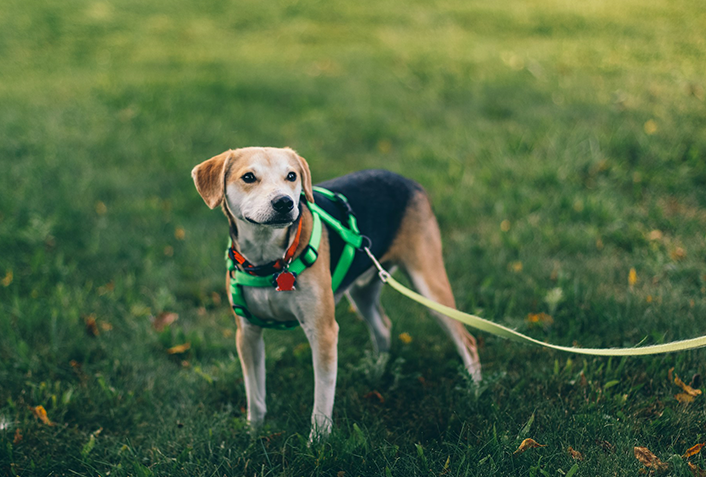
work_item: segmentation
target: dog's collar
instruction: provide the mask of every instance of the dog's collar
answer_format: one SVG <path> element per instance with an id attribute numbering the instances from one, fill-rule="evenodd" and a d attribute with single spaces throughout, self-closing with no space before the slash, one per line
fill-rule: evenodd
<path id="1" fill-rule="evenodd" d="M 251 263 L 240 253 L 236 250 L 235 245 L 231 239 L 227 253 L 232 261 L 238 264 L 243 271 L 251 275 L 260 276 L 267 276 L 277 272 L 287 267 L 291 262 L 299 244 L 302 227 L 302 213 L 297 220 L 298 224 L 294 239 L 290 246 L 285 252 L 282 258 L 266 264 L 256 266 Z"/>

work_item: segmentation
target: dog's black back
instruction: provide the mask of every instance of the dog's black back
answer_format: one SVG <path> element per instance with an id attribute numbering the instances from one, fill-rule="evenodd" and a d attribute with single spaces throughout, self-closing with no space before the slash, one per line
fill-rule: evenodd
<path id="1" fill-rule="evenodd" d="M 343 194 L 347 199 L 356 216 L 360 233 L 368 237 L 372 241 L 371 251 L 378 259 L 386 253 L 396 235 L 410 201 L 415 193 L 423 192 L 422 187 L 415 182 L 392 172 L 383 170 L 364 170 L 326 181 L 317 185 L 323 188 Z M 372 266 L 372 262 L 364 251 L 356 251 L 353 262 L 338 291 L 347 289 L 359 275 Z M 316 204 L 347 226 L 348 224 L 344 211 L 333 201 L 315 191 L 314 195 Z M 344 243 L 338 234 L 328 227 L 331 257 L 331 274 L 333 272 L 344 247 Z"/>

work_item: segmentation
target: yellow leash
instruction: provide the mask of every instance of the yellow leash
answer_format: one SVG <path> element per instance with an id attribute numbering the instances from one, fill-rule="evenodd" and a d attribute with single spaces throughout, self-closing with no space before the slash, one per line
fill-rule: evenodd
<path id="1" fill-rule="evenodd" d="M 380 264 L 367 247 L 364 249 L 377 268 L 380 279 L 402 294 L 426 307 L 465 324 L 473 328 L 507 339 L 519 342 L 529 343 L 561 351 L 587 355 L 606 356 L 633 356 L 659 354 L 695 349 L 706 346 L 706 336 L 657 345 L 634 348 L 611 348 L 607 349 L 566 347 L 543 342 L 525 335 L 506 327 L 479 317 L 440 304 L 413 291 L 396 281 Z"/>

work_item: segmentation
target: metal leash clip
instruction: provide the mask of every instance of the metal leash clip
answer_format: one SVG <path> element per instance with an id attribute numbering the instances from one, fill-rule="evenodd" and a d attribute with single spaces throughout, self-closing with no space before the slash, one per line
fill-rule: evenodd
<path id="1" fill-rule="evenodd" d="M 363 249 L 372 261 L 377 269 L 379 277 L 383 283 L 387 283 L 388 280 L 391 276 L 382 266 L 375 257 L 372 253 L 368 247 L 364 247 Z"/>

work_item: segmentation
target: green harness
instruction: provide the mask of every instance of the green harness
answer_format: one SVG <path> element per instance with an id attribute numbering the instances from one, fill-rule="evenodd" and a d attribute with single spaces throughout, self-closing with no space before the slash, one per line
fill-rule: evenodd
<path id="1" fill-rule="evenodd" d="M 363 245 L 363 237 L 359 232 L 356 218 L 346 198 L 342 194 L 318 187 L 314 187 L 315 191 L 328 198 L 339 203 L 348 215 L 348 228 L 343 224 L 314 203 L 306 202 L 313 216 L 313 226 L 309 242 L 301 254 L 285 269 L 297 276 L 315 263 L 318 257 L 318 249 L 320 245 L 322 232 L 322 220 L 334 231 L 340 236 L 345 243 L 342 253 L 332 275 L 332 288 L 335 293 L 341 284 L 354 259 L 355 251 Z M 229 240 L 229 245 L 226 255 L 227 268 L 230 274 L 229 289 L 232 300 L 234 312 L 256 326 L 281 330 L 290 330 L 300 325 L 296 320 L 283 322 L 271 320 L 262 320 L 252 315 L 248 310 L 243 293 L 242 286 L 259 287 L 274 287 L 276 273 L 265 276 L 256 276 L 240 270 L 236 267 L 228 252 L 233 242 Z"/>

